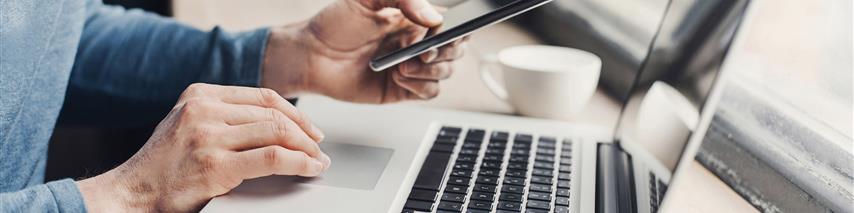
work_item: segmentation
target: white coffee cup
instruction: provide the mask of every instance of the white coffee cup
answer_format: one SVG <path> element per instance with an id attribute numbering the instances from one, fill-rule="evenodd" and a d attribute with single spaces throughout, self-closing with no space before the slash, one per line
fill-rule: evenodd
<path id="1" fill-rule="evenodd" d="M 488 88 L 499 98 L 507 102 L 521 115 L 536 117 L 556 119 L 571 119 L 584 109 L 587 103 L 596 90 L 600 74 L 602 62 L 599 57 L 589 52 L 572 48 L 542 45 L 526 45 L 507 48 L 502 50 L 497 54 L 484 57 L 480 70 L 482 79 Z M 498 83 L 492 76 L 490 72 L 494 70 L 499 70 L 503 73 L 504 86 Z"/>

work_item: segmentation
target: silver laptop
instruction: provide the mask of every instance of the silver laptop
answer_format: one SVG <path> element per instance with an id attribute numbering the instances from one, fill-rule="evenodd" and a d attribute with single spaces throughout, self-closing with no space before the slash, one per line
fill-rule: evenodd
<path id="1" fill-rule="evenodd" d="M 333 160 L 333 165 L 319 177 L 272 176 L 246 181 L 228 194 L 215 198 L 204 208 L 203 212 L 637 212 L 642 213 L 657 212 L 667 194 L 668 186 L 679 177 L 678 172 L 691 163 L 708 127 L 720 89 L 721 65 L 746 7 L 746 0 L 672 0 L 668 4 L 644 62 L 635 68 L 634 85 L 625 97 L 618 127 L 604 127 L 587 124 L 399 105 L 383 106 L 349 104 L 314 96 L 301 98 L 299 106 L 328 135 L 321 147 Z M 654 83 L 637 79 L 658 79 Z"/>

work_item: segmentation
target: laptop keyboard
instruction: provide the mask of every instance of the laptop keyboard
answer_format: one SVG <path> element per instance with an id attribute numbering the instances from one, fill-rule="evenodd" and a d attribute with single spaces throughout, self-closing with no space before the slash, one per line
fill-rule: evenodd
<path id="1" fill-rule="evenodd" d="M 427 156 L 418 175 L 402 212 L 535 212 L 569 212 L 570 202 L 570 188 L 572 168 L 572 144 L 568 139 L 559 143 L 555 137 L 542 136 L 535 138 L 530 134 L 501 131 L 488 131 L 472 128 L 464 132 L 462 128 L 445 126 L 441 128 L 430 151 Z"/>
<path id="2" fill-rule="evenodd" d="M 651 171 L 649 174 L 649 189 L 650 199 L 649 197 L 650 203 L 650 212 L 653 213 L 657 212 L 659 208 L 664 195 L 667 189 L 667 185 L 654 174 Z"/>

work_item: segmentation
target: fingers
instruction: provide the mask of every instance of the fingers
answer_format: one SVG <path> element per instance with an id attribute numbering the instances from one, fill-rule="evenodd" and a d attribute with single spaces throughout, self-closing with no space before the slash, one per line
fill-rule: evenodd
<path id="1" fill-rule="evenodd" d="M 273 90 L 262 88 L 239 87 L 231 86 L 225 86 L 206 84 L 201 84 L 197 83 L 189 86 L 182 95 L 181 100 L 196 98 L 202 98 L 207 97 L 216 99 L 226 103 L 248 105 L 253 105 L 263 107 L 276 109 L 285 115 L 291 120 L 295 122 L 302 130 L 308 133 L 311 138 L 318 142 L 322 141 L 324 137 L 323 133 L 307 119 L 307 117 L 299 111 L 295 107 Z"/>
<path id="2" fill-rule="evenodd" d="M 464 54 L 467 44 L 468 37 L 464 37 L 466 38 L 459 39 L 447 45 L 441 47 L 437 50 L 435 49 L 431 50 L 419 56 L 423 63 L 432 63 L 452 61 L 462 58 Z"/>
<path id="3" fill-rule="evenodd" d="M 325 166 L 330 164 L 330 158 L 320 150 L 319 146 L 307 135 L 297 127 L 294 123 L 289 120 L 283 118 L 278 121 L 271 121 L 252 123 L 235 126 L 227 127 L 221 135 L 226 142 L 226 146 L 233 150 L 245 150 L 274 145 L 281 146 L 290 150 L 301 151 L 316 159 L 320 160 Z"/>
<path id="4" fill-rule="evenodd" d="M 362 5 L 374 10 L 378 10 L 389 7 L 400 9 L 403 14 L 411 21 L 419 25 L 426 27 L 431 27 L 439 25 L 443 21 L 443 17 L 439 13 L 427 0 L 359 0 Z"/>
<path id="5" fill-rule="evenodd" d="M 417 61 L 409 61 L 399 64 L 398 71 L 403 77 L 424 80 L 444 80 L 450 78 L 453 72 L 452 66 L 452 62 L 443 62 L 437 63 L 427 64 Z"/>
<path id="6" fill-rule="evenodd" d="M 245 179 L 249 179 L 272 175 L 296 175 L 310 177 L 319 175 L 325 168 L 324 164 L 302 152 L 289 150 L 280 146 L 268 146 L 230 154 L 232 160 L 231 171 L 235 171 L 235 174 L 242 174 Z"/>
<path id="7" fill-rule="evenodd" d="M 429 99 L 433 98 L 437 96 L 439 92 L 439 87 L 438 80 L 426 80 L 422 79 L 410 78 L 402 76 L 399 72 L 395 72 L 391 74 L 395 84 L 417 97 L 408 96 L 405 98 L 410 99 L 418 98 L 421 99 Z"/>

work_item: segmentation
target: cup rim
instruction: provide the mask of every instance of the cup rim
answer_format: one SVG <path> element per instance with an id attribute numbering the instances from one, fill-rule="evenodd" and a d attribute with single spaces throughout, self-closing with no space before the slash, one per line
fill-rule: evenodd
<path id="1" fill-rule="evenodd" d="M 597 66 L 601 69 L 602 60 L 599 56 L 593 53 L 579 49 L 568 47 L 549 45 L 541 45 L 538 44 L 534 45 L 521 45 L 505 48 L 499 51 L 496 57 L 499 64 L 517 69 L 535 72 L 550 73 L 574 73 L 581 72 L 589 68 Z M 523 67 L 517 66 L 517 63 L 508 62 L 513 60 L 507 58 L 511 52 L 520 51 L 526 49 L 548 49 L 554 51 L 559 51 L 565 53 L 569 53 L 575 56 L 580 56 L 592 60 L 592 63 L 589 63 L 576 67 L 580 69 L 563 69 L 559 70 L 549 69 L 532 69 L 529 67 Z"/>

